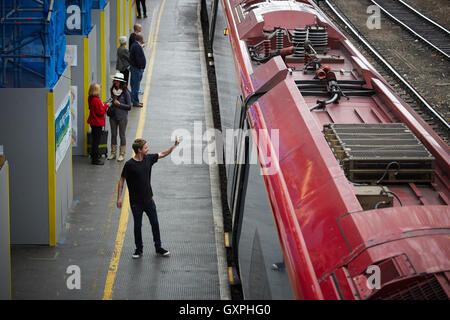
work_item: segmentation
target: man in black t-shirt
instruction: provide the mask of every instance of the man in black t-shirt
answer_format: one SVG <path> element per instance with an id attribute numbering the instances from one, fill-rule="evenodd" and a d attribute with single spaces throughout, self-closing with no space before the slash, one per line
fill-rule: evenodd
<path id="1" fill-rule="evenodd" d="M 135 252 L 132 257 L 136 259 L 141 257 L 143 252 L 142 231 L 141 233 L 143 212 L 147 214 L 151 224 L 155 248 L 157 253 L 166 257 L 171 253 L 161 247 L 160 232 L 155 203 L 153 199 L 153 193 L 151 185 L 151 176 L 152 166 L 161 158 L 163 158 L 170 154 L 179 143 L 178 139 L 175 137 L 175 143 L 166 150 L 157 154 L 148 154 L 148 145 L 144 139 L 136 139 L 132 147 L 135 153 L 134 157 L 127 161 L 124 166 L 122 172 L 118 185 L 117 205 L 118 209 L 122 207 L 122 194 L 124 182 L 126 181 L 129 192 L 130 205 L 132 210 L 134 222 L 134 233 L 136 248 Z"/>
<path id="2" fill-rule="evenodd" d="M 130 50 L 132 45 L 136 40 L 136 35 L 142 32 L 142 28 L 141 24 L 136 23 L 133 28 L 133 33 L 130 34 L 129 41 L 128 49 Z"/>

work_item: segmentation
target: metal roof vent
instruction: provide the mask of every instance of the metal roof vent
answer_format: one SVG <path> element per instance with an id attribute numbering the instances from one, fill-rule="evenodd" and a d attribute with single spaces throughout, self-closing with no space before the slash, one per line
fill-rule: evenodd
<path id="1" fill-rule="evenodd" d="M 324 133 L 335 155 L 342 167 L 348 179 L 353 182 L 362 183 L 417 183 L 427 183 L 434 182 L 434 174 L 435 159 L 413 133 L 402 123 L 392 123 L 387 124 L 331 124 L 324 126 Z"/>
<path id="2" fill-rule="evenodd" d="M 374 300 L 449 300 L 448 291 L 445 290 L 443 285 L 444 283 L 447 290 L 448 290 L 448 281 L 444 275 L 440 274 L 434 274 L 414 279 L 408 284 L 395 287 L 389 290 L 383 290 L 369 299 Z"/>

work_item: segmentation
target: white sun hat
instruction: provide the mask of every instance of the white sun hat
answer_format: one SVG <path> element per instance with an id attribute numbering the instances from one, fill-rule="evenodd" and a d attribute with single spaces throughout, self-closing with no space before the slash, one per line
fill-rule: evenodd
<path id="1" fill-rule="evenodd" d="M 126 82 L 124 78 L 124 75 L 122 73 L 118 72 L 114 75 L 114 76 L 112 80 L 114 81 L 115 80 L 119 81 Z"/>

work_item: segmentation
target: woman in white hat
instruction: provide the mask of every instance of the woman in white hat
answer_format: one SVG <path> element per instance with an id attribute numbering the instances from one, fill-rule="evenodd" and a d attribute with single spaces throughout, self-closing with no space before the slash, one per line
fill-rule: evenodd
<path id="1" fill-rule="evenodd" d="M 110 108 L 114 109 L 110 117 L 111 135 L 111 154 L 108 158 L 108 160 L 116 159 L 117 147 L 117 130 L 119 127 L 120 145 L 120 154 L 117 161 L 123 161 L 124 159 L 126 148 L 126 132 L 128 112 L 131 108 L 131 99 L 123 73 L 117 72 L 113 78 L 113 84 L 111 88 L 111 93 L 112 103 Z"/>

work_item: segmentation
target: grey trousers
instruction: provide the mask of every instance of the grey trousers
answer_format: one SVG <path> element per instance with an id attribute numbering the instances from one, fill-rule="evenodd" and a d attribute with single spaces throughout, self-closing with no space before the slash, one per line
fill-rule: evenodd
<path id="1" fill-rule="evenodd" d="M 127 118 L 121 120 L 117 120 L 113 118 L 110 118 L 111 136 L 111 145 L 117 145 L 117 128 L 119 128 L 120 143 L 121 147 L 126 145 L 126 136 L 125 136 L 127 124 Z"/>

